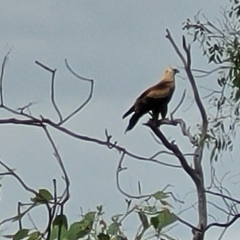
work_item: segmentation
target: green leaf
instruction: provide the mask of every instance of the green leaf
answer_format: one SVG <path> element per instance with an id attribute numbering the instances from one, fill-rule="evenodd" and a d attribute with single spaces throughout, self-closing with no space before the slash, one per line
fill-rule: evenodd
<path id="1" fill-rule="evenodd" d="M 218 78 L 217 81 L 219 86 L 222 87 L 223 84 L 222 83 L 221 79 Z"/>
<path id="2" fill-rule="evenodd" d="M 110 236 L 107 234 L 101 233 L 97 236 L 99 240 L 110 240 Z"/>
<path id="3" fill-rule="evenodd" d="M 220 126 L 221 129 L 224 134 L 225 132 L 224 126 L 223 122 Z"/>
<path id="4" fill-rule="evenodd" d="M 162 205 L 172 207 L 172 205 L 168 203 L 168 202 L 164 200 L 160 200 L 160 201 Z"/>
<path id="5" fill-rule="evenodd" d="M 64 227 L 66 226 L 56 225 L 52 227 L 51 232 L 50 239 L 48 240 L 54 240 L 59 239 L 60 236 L 60 239 L 67 239 L 64 237 L 66 237 L 68 232 L 66 228 Z"/>
<path id="6" fill-rule="evenodd" d="M 222 61 L 219 55 L 216 56 L 217 63 L 222 63 Z"/>
<path id="7" fill-rule="evenodd" d="M 140 181 L 138 181 L 138 194 L 141 195 L 142 194 L 142 190 Z"/>
<path id="8" fill-rule="evenodd" d="M 66 235 L 66 238 L 72 240 L 79 239 L 77 238 L 82 238 L 89 234 L 91 232 L 93 223 L 94 223 L 95 216 L 96 212 L 88 212 L 80 222 L 76 222 L 71 225 Z"/>
<path id="9" fill-rule="evenodd" d="M 200 31 L 195 31 L 193 37 L 193 41 L 194 43 L 197 39 L 199 32 Z"/>
<path id="10" fill-rule="evenodd" d="M 209 59 L 209 63 L 212 63 L 210 62 L 215 61 L 215 54 L 212 54 Z"/>
<path id="11" fill-rule="evenodd" d="M 87 220 L 85 219 L 79 222 L 76 222 L 71 225 L 66 235 L 66 238 L 69 239 L 74 240 L 85 237 L 85 236 L 89 234 L 92 228 L 92 224 Z"/>
<path id="12" fill-rule="evenodd" d="M 34 198 L 31 198 L 32 201 L 38 203 L 43 203 L 48 202 L 53 199 L 53 197 L 50 192 L 46 189 L 39 189 L 39 191 Z"/>
<path id="13" fill-rule="evenodd" d="M 139 210 L 138 215 L 142 223 L 144 229 L 147 229 L 149 226 L 148 219 L 146 215 L 141 211 L 140 212 Z"/>
<path id="14" fill-rule="evenodd" d="M 62 214 L 61 215 L 57 215 L 54 220 L 53 223 L 53 227 L 56 226 L 62 226 L 66 229 L 68 229 L 68 223 L 66 215 Z"/>
<path id="15" fill-rule="evenodd" d="M 37 232 L 34 232 L 28 235 L 29 239 L 28 237 L 28 240 L 40 240 L 41 238 L 40 232 L 36 231 Z"/>
<path id="16" fill-rule="evenodd" d="M 211 153 L 210 156 L 210 161 L 212 162 L 213 159 L 215 155 L 217 148 L 215 145 L 214 148 L 213 148 Z"/>
<path id="17" fill-rule="evenodd" d="M 219 140 L 217 146 L 218 151 L 220 151 L 222 143 L 220 139 Z"/>
<path id="18" fill-rule="evenodd" d="M 167 209 L 165 209 L 161 211 L 157 216 L 153 217 L 150 219 L 151 223 L 156 230 L 160 230 L 165 227 L 173 223 L 177 220 L 177 216 L 173 213 L 172 213 Z"/>
<path id="19" fill-rule="evenodd" d="M 13 240 L 19 240 L 23 239 L 27 237 L 30 230 L 28 229 L 22 229 L 20 230 L 14 235 Z"/>
<path id="20" fill-rule="evenodd" d="M 164 191 L 159 191 L 151 195 L 157 200 L 161 200 L 169 197 L 169 195 L 168 194 L 163 192 Z"/>
<path id="21" fill-rule="evenodd" d="M 235 101 L 238 101 L 240 97 L 240 91 L 238 89 L 235 94 Z"/>
<path id="22" fill-rule="evenodd" d="M 96 213 L 97 212 L 89 212 L 85 214 L 84 219 L 88 220 L 89 221 L 94 221 Z"/>
<path id="23" fill-rule="evenodd" d="M 157 211 L 157 207 L 155 206 L 144 206 L 141 208 L 145 211 L 144 212 L 152 213 L 156 213 Z"/>
<path id="24" fill-rule="evenodd" d="M 52 200 L 53 198 L 52 194 L 46 189 L 39 189 L 39 195 L 44 199 L 48 201 Z"/>
<path id="25" fill-rule="evenodd" d="M 117 235 L 119 232 L 121 224 L 117 223 L 118 222 L 113 222 L 113 223 L 109 225 L 108 230 L 107 229 L 108 234 L 113 235 Z"/>
<path id="26" fill-rule="evenodd" d="M 5 238 L 13 239 L 14 235 L 10 234 L 6 234 L 8 235 L 1 235 Z"/>

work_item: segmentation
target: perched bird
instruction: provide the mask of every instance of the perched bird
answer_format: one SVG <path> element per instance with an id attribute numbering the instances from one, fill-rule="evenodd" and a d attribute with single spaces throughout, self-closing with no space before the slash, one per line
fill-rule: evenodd
<path id="1" fill-rule="evenodd" d="M 163 120 L 166 116 L 168 108 L 168 104 L 172 97 L 173 93 L 175 89 L 175 74 L 179 73 L 179 70 L 168 67 L 164 72 L 162 80 L 160 82 L 144 91 L 136 100 L 132 107 L 123 115 L 123 119 L 129 115 L 129 114 L 134 113 L 131 118 L 128 126 L 125 132 L 126 132 L 132 129 L 143 115 L 149 112 L 151 113 L 154 120 L 157 120 L 160 112 Z"/>

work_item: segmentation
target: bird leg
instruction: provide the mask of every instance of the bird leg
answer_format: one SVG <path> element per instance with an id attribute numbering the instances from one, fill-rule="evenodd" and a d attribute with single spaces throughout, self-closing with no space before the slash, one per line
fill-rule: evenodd
<path id="1" fill-rule="evenodd" d="M 157 124 L 159 115 L 159 112 L 157 111 L 152 110 L 152 114 L 151 114 L 152 116 L 152 120 L 154 124 Z"/>

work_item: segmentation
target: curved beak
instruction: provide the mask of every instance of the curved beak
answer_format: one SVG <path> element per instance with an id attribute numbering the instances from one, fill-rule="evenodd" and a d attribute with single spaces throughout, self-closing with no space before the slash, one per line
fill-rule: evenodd
<path id="1" fill-rule="evenodd" d="M 173 69 L 175 75 L 176 74 L 181 72 L 177 69 Z"/>

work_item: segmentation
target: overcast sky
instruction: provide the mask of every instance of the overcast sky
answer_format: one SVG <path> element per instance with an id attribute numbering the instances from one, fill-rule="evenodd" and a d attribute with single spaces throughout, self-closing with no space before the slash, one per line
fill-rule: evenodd
<path id="1" fill-rule="evenodd" d="M 69 113 L 88 97 L 89 85 L 85 82 L 81 82 L 68 72 L 64 64 L 64 59 L 68 59 L 70 66 L 82 76 L 94 79 L 95 85 L 93 99 L 85 109 L 65 125 L 77 133 L 103 139 L 105 128 L 118 143 L 134 153 L 145 156 L 151 156 L 162 148 L 152 138 L 149 129 L 140 124 L 147 121 L 147 117 L 143 118 L 133 131 L 125 135 L 124 132 L 129 120 L 122 120 L 123 113 L 128 109 L 140 92 L 150 85 L 156 83 L 160 78 L 165 67 L 172 66 L 181 68 L 181 64 L 170 44 L 164 36 L 168 27 L 177 43 L 181 43 L 182 23 L 188 18 L 192 18 L 200 10 L 208 17 L 219 16 L 220 8 L 226 6 L 227 1 L 213 0 L 206 1 L 192 0 L 153 0 L 149 1 L 137 0 L 133 1 L 121 0 L 79 0 L 63 1 L 59 0 L 45 1 L 9 0 L 0 2 L 0 59 L 4 58 L 5 54 L 11 50 L 5 71 L 4 84 L 5 103 L 15 109 L 31 102 L 35 103 L 31 109 L 32 113 L 57 120 L 49 98 L 50 74 L 35 64 L 35 59 L 56 70 L 56 100 L 64 115 Z M 63 159 L 71 182 L 71 199 L 67 205 L 66 210 L 72 221 L 79 218 L 81 206 L 86 211 L 92 209 L 97 205 L 103 204 L 108 216 L 125 211 L 125 198 L 116 190 L 115 173 L 119 157 L 117 152 L 95 144 L 82 142 L 52 131 L 53 136 Z M 52 189 L 52 179 L 56 178 L 61 189 L 61 173 L 52 153 L 51 147 L 42 131 L 31 127 L 4 125 L 1 129 L 0 158 L 19 173 L 30 186 L 37 189 L 42 188 Z M 127 158 L 125 164 L 128 169 L 121 180 L 123 188 L 131 194 L 137 194 L 137 183 L 141 180 L 143 193 L 151 193 L 162 189 L 168 184 L 172 184 L 171 191 L 176 192 L 182 199 L 186 192 L 193 190 L 193 185 L 181 169 L 171 169 L 158 165 L 142 162 Z M 4 177 L 0 205 L 1 219 L 16 214 L 16 201 L 28 201 L 28 197 L 13 179 Z M 193 108 L 185 112 L 191 103 L 191 92 L 188 91 L 186 100 L 177 116 L 183 117 L 193 126 L 200 119 Z M 188 88 L 188 82 L 182 79 L 185 73 L 181 73 L 177 80 L 177 89 L 169 108 L 176 106 L 184 90 Z M 178 144 L 187 152 L 192 150 L 181 136 L 179 130 L 165 129 L 167 136 L 172 139 L 182 139 Z M 193 67 L 202 68 L 208 66 L 196 46 L 193 50 Z M 186 239 L 191 231 L 180 224 L 175 230 L 179 239 Z M 234 239 L 234 228 L 222 239 Z M 135 227 L 125 227 L 127 235 L 134 233 Z M 177 163 L 174 159 L 164 156 L 160 160 Z M 208 234 L 210 240 L 219 233 L 214 230 Z M 195 224 L 197 219 L 186 214 L 184 216 Z M 186 201 L 186 207 L 193 203 L 194 197 Z M 229 166 L 223 163 L 220 167 L 227 171 Z M 11 116 L 0 111 L 0 117 Z M 205 79 L 201 84 L 208 83 Z M 179 211 L 178 206 L 173 210 Z"/>

